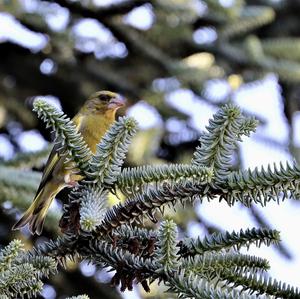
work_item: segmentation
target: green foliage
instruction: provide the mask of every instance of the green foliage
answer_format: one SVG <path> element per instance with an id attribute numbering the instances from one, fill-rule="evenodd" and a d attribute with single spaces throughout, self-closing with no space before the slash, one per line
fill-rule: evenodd
<path id="1" fill-rule="evenodd" d="M 300 42 L 299 38 L 292 38 L 289 37 L 285 38 L 271 38 L 262 40 L 262 47 L 264 52 L 269 55 L 273 56 L 277 58 L 294 60 L 296 61 L 300 61 Z"/>
<path id="2" fill-rule="evenodd" d="M 172 272 L 176 266 L 176 259 L 177 261 L 176 250 L 177 228 L 176 224 L 171 220 L 167 220 L 162 222 L 158 232 L 158 237 L 157 235 L 158 243 L 158 249 L 156 255 L 157 260 L 161 265 L 161 269 L 165 272 Z"/>
<path id="3" fill-rule="evenodd" d="M 81 197 L 80 218 L 80 224 L 82 229 L 86 231 L 91 231 L 95 229 L 98 224 L 99 226 L 101 222 L 106 211 L 107 198 L 107 192 L 102 189 L 95 189 L 91 186 L 90 188 L 82 190 L 79 196 Z"/>
<path id="4" fill-rule="evenodd" d="M 183 204 L 187 201 L 193 201 L 198 198 L 199 194 L 206 195 L 208 189 L 205 181 L 194 183 L 188 181 L 183 183 L 164 183 L 161 187 L 155 188 L 156 187 L 150 188 L 138 194 L 132 198 L 127 199 L 124 204 L 120 204 L 113 206 L 111 210 L 106 214 L 100 226 L 96 230 L 97 233 L 102 234 L 107 234 L 117 227 L 124 224 L 129 224 L 141 220 L 145 216 L 154 222 L 156 222 L 155 212 L 161 210 L 166 205 L 173 206 L 177 203 L 181 203 Z"/>
<path id="5" fill-rule="evenodd" d="M 7 246 L 5 248 L 1 250 L 0 255 L 0 271 L 2 272 L 6 270 L 10 267 L 12 262 L 19 254 L 23 249 L 23 246 L 20 240 L 15 240 L 12 242 Z"/>
<path id="6" fill-rule="evenodd" d="M 228 20 L 230 21 L 235 20 L 241 13 L 244 6 L 245 5 L 244 0 L 235 0 L 229 5 L 224 6 L 220 1 L 216 0 L 205 0 L 205 2 L 209 8 L 210 9 L 210 13 L 223 20 L 229 19 Z"/>
<path id="7" fill-rule="evenodd" d="M 243 273 L 243 271 L 235 271 L 231 272 L 227 270 L 220 276 L 228 283 L 232 283 L 234 287 L 242 286 L 244 290 L 251 290 L 251 292 L 255 292 L 258 294 L 267 294 L 271 296 L 275 296 L 277 298 L 300 298 L 300 292 L 298 288 L 295 288 L 287 284 L 283 284 L 265 275 L 259 274 L 247 273 Z"/>
<path id="8" fill-rule="evenodd" d="M 148 187 L 154 184 L 157 186 L 162 183 L 170 180 L 174 182 L 183 182 L 189 180 L 193 182 L 210 182 L 213 176 L 213 172 L 211 168 L 190 165 L 178 164 L 172 164 L 168 165 L 162 164 L 164 165 L 148 165 L 140 166 L 133 168 L 124 168 L 118 177 L 117 185 L 120 189 L 128 194 L 128 195 L 135 194 L 141 191 L 144 187 Z"/>
<path id="9" fill-rule="evenodd" d="M 98 145 L 96 153 L 92 158 L 90 163 L 91 171 L 89 177 L 92 181 L 96 182 L 109 184 L 113 184 L 116 180 L 121 171 L 121 167 L 124 161 L 130 142 L 136 131 L 137 124 L 135 120 L 132 118 L 121 117 L 117 122 L 115 122 L 103 137 Z"/>
<path id="10" fill-rule="evenodd" d="M 275 230 L 259 229 L 249 229 L 238 232 L 216 233 L 202 238 L 186 238 L 178 241 L 178 230 L 176 224 L 171 220 L 162 221 L 156 231 L 136 226 L 146 218 L 157 223 L 158 212 L 164 213 L 164 206 L 174 207 L 180 203 L 219 199 L 224 199 L 230 206 L 237 202 L 241 202 L 248 206 L 250 202 L 267 204 L 269 199 L 285 197 L 288 192 L 295 198 L 298 193 L 299 170 L 297 165 L 271 169 L 236 171 L 232 170 L 231 156 L 244 135 L 249 135 L 255 128 L 257 123 L 253 118 L 245 117 L 238 107 L 231 104 L 223 106 L 214 116 L 207 128 L 208 132 L 201 136 L 200 143 L 190 164 L 180 165 L 167 165 L 135 167 L 121 170 L 130 141 L 135 132 L 136 122 L 129 118 L 122 118 L 111 127 L 100 142 L 96 154 L 91 155 L 74 140 L 76 135 L 80 143 L 81 138 L 67 117 L 44 102 L 39 102 L 34 107 L 45 119 L 46 123 L 54 123 L 64 149 L 85 175 L 84 179 L 71 191 L 68 203 L 64 205 L 64 214 L 61 221 L 65 233 L 55 241 L 51 240 L 39 246 L 23 259 L 23 263 L 14 268 L 8 263 L 15 258 L 15 250 L 9 248 L 3 252 L 3 258 L 10 267 L 5 273 L 6 285 L 14 285 L 18 279 L 30 286 L 32 294 L 41 288 L 40 277 L 49 275 L 50 270 L 55 268 L 54 259 L 64 265 L 68 257 L 86 260 L 102 268 L 111 268 L 116 271 L 110 284 L 120 287 L 121 291 L 132 290 L 134 282 L 141 284 L 146 291 L 150 290 L 148 282 L 155 280 L 163 281 L 168 288 L 183 298 L 257 298 L 250 293 L 261 294 L 263 299 L 275 296 L 287 298 L 296 298 L 300 295 L 298 289 L 278 283 L 274 280 L 261 278 L 270 266 L 266 259 L 239 253 L 240 247 L 259 246 L 279 243 L 279 232 Z M 118 188 L 128 199 L 108 209 L 107 200 L 108 191 L 115 192 Z M 86 160 L 81 164 L 77 161 L 80 157 Z M 25 272 L 34 274 L 25 277 Z"/>
<path id="11" fill-rule="evenodd" d="M 273 170 L 270 164 L 266 170 L 263 166 L 259 171 L 257 167 L 253 170 L 248 169 L 244 171 L 232 172 L 228 178 L 228 193 L 223 197 L 229 204 L 233 204 L 237 200 L 241 202 L 246 206 L 250 206 L 251 202 L 258 203 L 264 207 L 269 201 L 277 201 L 292 197 L 296 199 L 299 197 L 299 184 L 298 180 L 300 172 L 299 166 L 286 163 L 286 167 L 280 162 L 279 167 L 274 164 Z"/>
<path id="12" fill-rule="evenodd" d="M 220 278 L 224 272 L 234 272 L 238 269 L 242 272 L 257 272 L 266 271 L 270 268 L 268 260 L 253 256 L 245 255 L 235 252 L 215 252 L 211 251 L 194 257 L 183 260 L 182 264 L 182 268 L 193 273 L 193 272 L 204 277 L 205 278 L 211 280 L 215 278 Z"/>
<path id="13" fill-rule="evenodd" d="M 242 230 L 238 233 L 234 232 L 230 233 L 229 232 L 221 233 L 215 233 L 202 239 L 198 238 L 194 240 L 195 239 L 187 239 L 182 242 L 180 246 L 180 253 L 185 256 L 192 256 L 196 254 L 202 254 L 208 251 L 218 251 L 226 249 L 227 250 L 234 249 L 238 250 L 242 247 L 250 248 L 248 247 L 252 244 L 254 244 L 258 247 L 260 247 L 262 243 L 268 246 L 273 243 L 273 244 L 277 244 L 280 240 L 279 232 L 275 230 L 259 229 L 253 228 L 252 230 L 248 229 L 245 231 Z"/>
<path id="14" fill-rule="evenodd" d="M 260 27 L 273 21 L 275 16 L 275 13 L 273 9 L 269 7 L 257 6 L 248 6 L 243 9 L 240 14 L 239 18 L 236 19 L 228 24 L 221 30 L 220 35 L 222 39 L 228 39 L 236 37 L 255 30 L 255 29 Z"/>
<path id="15" fill-rule="evenodd" d="M 108 6 L 102 5 L 101 1 L 37 0 L 29 7 L 21 1 L 0 1 L 0 10 L 11 14 L 19 25 L 47 38 L 44 49 L 29 51 L 9 38 L 1 42 L 0 125 L 3 134 L 8 134 L 13 144 L 16 138 L 9 127 L 11 120 L 20 122 L 25 130 L 32 129 L 33 117 L 26 109 L 21 99 L 39 94 L 54 94 L 72 114 L 90 92 L 100 88 L 117 90 L 129 97 L 131 105 L 141 99 L 156 107 L 164 122 L 174 115 L 164 97 L 177 88 L 186 88 L 198 96 L 203 95 L 203 87 L 211 78 L 220 78 L 224 82 L 234 73 L 244 82 L 260 79 L 266 74 L 273 73 L 278 80 L 287 119 L 291 127 L 293 110 L 298 109 L 297 100 L 299 92 L 297 85 L 300 81 L 298 1 L 193 0 L 117 1 Z M 122 169 L 127 147 L 133 133 L 118 123 L 98 149 L 98 155 L 92 156 L 88 149 L 81 143 L 74 126 L 61 116 L 48 113 L 47 120 L 58 136 L 58 148 L 71 159 L 70 167 L 80 171 L 84 178 L 77 189 L 73 189 L 69 199 L 64 203 L 63 236 L 55 241 L 51 240 L 42 251 L 44 255 L 53 254 L 56 260 L 64 261 L 65 256 L 73 257 L 78 248 L 87 248 L 96 239 L 108 244 L 122 256 L 129 252 L 134 257 L 141 256 L 154 260 L 154 254 L 159 248 L 157 237 L 161 226 L 149 231 L 136 225 L 149 220 L 157 223 L 166 208 L 177 208 L 181 204 L 208 201 L 225 201 L 229 206 L 242 203 L 246 208 L 255 204 L 265 206 L 271 201 L 281 202 L 285 198 L 299 198 L 299 174 L 297 165 L 278 166 L 277 170 L 269 169 L 254 169 L 243 171 L 233 171 L 232 154 L 240 137 L 253 131 L 254 123 L 241 115 L 235 119 L 228 118 L 228 111 L 223 108 L 224 122 L 214 119 L 201 140 L 192 162 L 186 161 L 184 165 L 150 165 Z M 213 255 L 219 263 L 211 272 L 226 275 L 217 267 L 224 268 L 222 257 L 227 262 L 234 262 L 233 256 L 244 259 L 229 251 L 245 245 L 264 243 L 268 245 L 278 240 L 278 233 L 273 230 L 252 230 L 237 233 L 213 234 L 205 238 L 185 239 L 177 244 L 182 252 L 180 258 L 197 264 L 196 274 L 186 275 L 178 282 L 178 273 L 172 277 L 175 291 L 183 296 L 210 297 L 253 297 L 240 290 L 245 286 L 234 288 L 221 288 L 209 279 L 213 275 L 202 269 Z M 33 198 L 39 178 L 30 181 L 31 171 L 22 176 L 20 169 L 11 171 L 7 166 L 30 168 L 39 165 L 44 158 L 38 154 L 19 155 L 16 159 L 4 163 L 0 170 L 0 201 L 6 213 L 10 203 L 23 210 Z M 107 47 L 86 36 L 77 36 L 75 27 L 87 20 L 102 25 L 113 34 L 112 42 L 118 42 L 124 49 L 124 56 L 115 58 L 105 56 Z M 133 27 L 125 15 L 142 4 L 154 18 L 153 25 L 144 31 Z M 203 55 L 196 67 L 187 64 L 186 56 L 203 53 L 210 56 L 211 63 L 202 68 Z M 112 208 L 107 208 L 105 192 L 116 192 L 127 200 Z M 62 11 L 67 15 L 64 30 L 60 31 L 47 21 Z M 179 145 L 169 147 L 175 152 L 174 161 L 178 161 L 188 153 Z M 143 267 L 130 276 L 146 288 Z M 126 282 L 128 277 L 119 270 L 114 282 L 120 282 L 123 289 L 131 287 Z M 197 101 L 217 107 L 222 102 L 197 97 Z M 43 61 L 53 63 L 53 70 L 47 74 L 42 71 Z M 122 269 L 122 259 L 111 261 L 110 265 L 114 270 Z M 148 280 L 157 278 L 167 283 L 172 278 L 165 276 L 157 277 L 150 271 Z M 52 217 L 51 231 L 47 231 L 47 237 L 57 228 L 58 218 Z M 188 115 L 176 110 L 176 117 L 187 119 Z M 166 129 L 162 135 L 165 141 L 170 135 L 167 126 L 162 126 Z M 257 262 L 253 257 L 244 257 L 252 266 Z M 161 80 L 168 83 L 162 89 L 157 82 Z M 133 259 L 134 263 L 126 268 L 129 274 L 137 260 Z M 151 103 L 148 98 L 155 98 L 156 104 Z M 200 41 L 194 37 L 200 32 Z M 97 260 L 91 258 L 91 262 L 96 264 Z M 5 216 L 5 225 L 10 225 Z M 236 96 L 232 89 L 230 96 Z M 233 255 L 231 261 L 227 253 Z M 216 39 L 202 38 L 212 36 Z"/>
<path id="16" fill-rule="evenodd" d="M 203 134 L 200 139 L 200 145 L 196 150 L 192 164 L 199 166 L 210 167 L 214 171 L 216 182 L 222 182 L 227 175 L 229 174 L 231 166 L 231 156 L 236 147 L 241 135 L 247 135 L 256 128 L 257 123 L 254 119 L 242 117 L 240 109 L 232 105 L 228 104 L 215 114 L 212 120 L 210 120 L 207 130 L 208 132 Z"/>
<path id="17" fill-rule="evenodd" d="M 48 256 L 35 256 L 29 253 L 24 252 L 23 244 L 18 240 L 14 240 L 0 252 L 0 293 L 3 298 L 16 298 L 17 296 L 26 297 L 24 296 L 30 297 L 34 296 L 42 290 L 43 283 L 40 278 L 49 276 L 50 273 L 54 273 L 56 270 L 57 262 L 52 258 Z"/>
<path id="18" fill-rule="evenodd" d="M 9 166 L 21 168 L 28 168 L 39 167 L 43 165 L 48 157 L 51 150 L 51 147 L 47 147 L 47 148 L 34 152 L 18 153 L 13 159 L 5 161 L 3 164 L 6 166 Z"/>
<path id="19" fill-rule="evenodd" d="M 240 292 L 234 289 L 229 289 L 217 287 L 209 282 L 205 279 L 198 276 L 190 275 L 186 275 L 186 271 L 182 270 L 178 274 L 173 276 L 169 276 L 166 284 L 169 286 L 169 291 L 172 291 L 178 294 L 179 298 L 197 298 L 212 299 L 210 298 L 219 299 L 257 299 L 257 295 L 250 295 L 245 292 Z M 267 299 L 272 297 L 264 296 L 260 299 Z"/>
<path id="20" fill-rule="evenodd" d="M 5 165 L 0 165 L 0 203 L 2 204 L 8 202 L 12 202 L 13 206 L 17 207 L 23 211 L 29 206 L 33 199 L 41 179 L 41 173 L 27 169 L 22 169 L 14 167 L 8 166 L 5 162 Z M 49 224 L 52 228 L 54 226 L 50 224 L 56 224 L 58 220 L 59 214 L 53 211 L 49 211 L 48 219 L 45 224 L 49 229 Z M 25 165 L 21 162 L 22 167 Z"/>
<path id="21" fill-rule="evenodd" d="M 13 186 L 14 187 L 22 190 L 29 191 L 35 191 L 41 178 L 41 174 L 39 172 L 29 171 L 20 170 L 12 167 L 0 166 L 0 181 L 2 186 L 7 187 Z"/>

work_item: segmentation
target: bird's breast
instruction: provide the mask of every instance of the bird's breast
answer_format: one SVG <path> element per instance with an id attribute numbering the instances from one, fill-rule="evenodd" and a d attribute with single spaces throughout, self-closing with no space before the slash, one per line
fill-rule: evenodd
<path id="1" fill-rule="evenodd" d="M 98 144 L 105 133 L 112 123 L 113 121 L 104 116 L 95 115 L 91 115 L 93 116 L 86 117 L 86 119 L 82 121 L 82 123 L 80 127 L 80 131 L 83 137 L 83 138 L 93 153 L 95 153 L 97 148 L 97 144 Z"/>

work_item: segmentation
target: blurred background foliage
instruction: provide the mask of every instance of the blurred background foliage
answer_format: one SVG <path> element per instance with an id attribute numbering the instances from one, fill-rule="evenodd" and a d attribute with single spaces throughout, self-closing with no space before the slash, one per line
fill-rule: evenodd
<path id="1" fill-rule="evenodd" d="M 300 108 L 300 1 L 266 0 L 109 0 L 0 0 L 0 141 L 2 165 L 0 169 L 0 199 L 2 203 L 0 226 L 1 244 L 7 244 L 12 237 L 26 238 L 29 247 L 34 243 L 57 234 L 58 209 L 53 209 L 46 221 L 46 229 L 42 238 L 30 237 L 25 230 L 23 237 L 18 233 L 9 233 L 18 212 L 26 208 L 34 195 L 46 157 L 49 151 L 44 140 L 51 140 L 51 136 L 31 111 L 33 98 L 42 96 L 62 107 L 67 114 L 72 117 L 88 96 L 95 91 L 105 89 L 116 91 L 128 97 L 128 110 L 140 121 L 142 129 L 133 142 L 127 161 L 127 166 L 160 163 L 183 163 L 189 161 L 201 132 L 194 122 L 186 106 L 196 107 L 200 104 L 213 110 L 229 101 L 233 101 L 237 93 L 244 88 L 261 85 L 271 73 L 274 84 L 280 93 L 280 102 L 288 130 L 288 138 L 284 144 L 271 136 L 263 136 L 262 141 L 280 149 L 288 149 L 298 162 L 300 158 L 299 148 L 294 140 L 294 118 Z M 87 293 L 92 298 L 120 298 L 119 293 L 107 286 L 108 277 L 101 272 L 84 264 L 79 268 L 71 261 L 69 271 L 61 272 L 47 282 L 43 297 L 48 298 L 63 298 L 68 295 Z M 185 232 L 190 221 L 198 223 L 210 234 L 220 228 L 213 220 L 208 223 L 201 214 L 201 209 L 196 213 L 192 207 L 169 212 Z M 258 225 L 269 228 L 268 221 L 252 206 L 250 212 Z M 258 113 L 245 107 L 246 113 L 257 117 L 265 127 L 268 120 Z M 292 258 L 288 248 L 284 244 L 277 248 L 285 258 Z M 235 160 L 237 168 L 242 161 L 238 151 Z M 165 298 L 155 291 L 147 297 Z M 68 191 L 63 191 L 60 196 L 62 200 Z M 36 154 L 30 153 L 32 149 L 40 149 Z M 193 101 L 184 101 L 187 94 Z M 152 118 L 148 116 L 150 110 Z"/>

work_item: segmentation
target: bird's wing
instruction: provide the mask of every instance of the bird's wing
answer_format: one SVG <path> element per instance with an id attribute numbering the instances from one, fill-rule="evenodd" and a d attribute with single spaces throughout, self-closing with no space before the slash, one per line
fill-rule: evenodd
<path id="1" fill-rule="evenodd" d="M 60 154 L 64 152 L 64 150 L 59 143 L 58 143 L 54 145 L 52 150 L 46 163 L 46 164 L 42 177 L 39 187 L 36 193 L 37 194 L 43 189 L 50 178 L 56 166 L 64 157 L 60 156 L 62 155 Z M 80 114 L 76 114 L 72 120 L 78 130 L 82 121 L 82 117 Z"/>

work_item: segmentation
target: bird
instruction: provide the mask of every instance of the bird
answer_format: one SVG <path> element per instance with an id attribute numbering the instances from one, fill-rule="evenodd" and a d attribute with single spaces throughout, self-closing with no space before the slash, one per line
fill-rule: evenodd
<path id="1" fill-rule="evenodd" d="M 33 201 L 30 206 L 18 222 L 13 225 L 13 230 L 19 229 L 29 223 L 29 231 L 33 234 L 40 235 L 42 231 L 47 212 L 54 198 L 60 191 L 66 187 L 73 187 L 83 177 L 78 174 L 74 174 L 66 162 L 64 163 L 66 158 L 63 154 L 64 150 L 59 148 L 58 144 L 53 147 L 46 164 L 40 184 Z M 115 120 L 115 115 L 117 110 L 125 105 L 125 98 L 114 92 L 104 90 L 96 92 L 90 96 L 72 120 L 76 127 L 78 132 L 80 132 L 84 140 L 93 154 L 96 153 L 97 145 L 102 137 Z"/>

